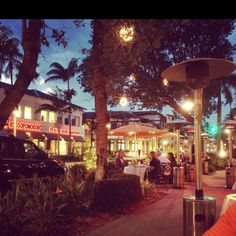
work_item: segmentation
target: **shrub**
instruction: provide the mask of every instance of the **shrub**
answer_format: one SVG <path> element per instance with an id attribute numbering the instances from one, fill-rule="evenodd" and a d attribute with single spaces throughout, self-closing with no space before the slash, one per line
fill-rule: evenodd
<path id="1" fill-rule="evenodd" d="M 66 207 L 66 203 L 63 202 L 60 197 L 55 191 L 57 184 L 59 180 L 50 178 L 38 178 L 34 176 L 32 181 L 24 178 L 15 182 L 12 188 L 1 200 L 1 208 L 0 212 L 1 226 L 1 235 L 55 235 L 57 231 L 65 227 L 66 218 L 62 211 Z"/>
<path id="2" fill-rule="evenodd" d="M 134 175 L 127 175 L 123 174 L 116 178 L 112 178 L 100 181 L 95 184 L 94 195 L 93 201 L 91 205 L 93 209 L 100 211 L 109 210 L 113 210 L 126 204 L 131 202 L 135 202 L 141 199 L 142 195 L 142 192 L 139 177 Z"/>

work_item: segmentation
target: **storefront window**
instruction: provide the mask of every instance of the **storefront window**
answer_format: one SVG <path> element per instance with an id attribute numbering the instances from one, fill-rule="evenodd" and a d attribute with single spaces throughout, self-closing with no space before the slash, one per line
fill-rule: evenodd
<path id="1" fill-rule="evenodd" d="M 76 126 L 76 118 L 73 118 L 72 121 L 72 126 Z"/>
<path id="2" fill-rule="evenodd" d="M 49 122 L 51 123 L 55 123 L 56 121 L 56 116 L 55 112 L 50 111 L 49 114 Z"/>
<path id="3" fill-rule="evenodd" d="M 118 140 L 117 145 L 117 150 L 125 150 L 125 140 Z"/>
<path id="4" fill-rule="evenodd" d="M 32 119 L 32 108 L 30 107 L 25 106 L 24 113 L 24 118 L 27 119 Z"/>
<path id="5" fill-rule="evenodd" d="M 18 106 L 17 111 L 14 112 L 16 113 L 14 113 L 17 118 L 20 118 L 21 116 L 21 106 Z"/>
<path id="6" fill-rule="evenodd" d="M 47 111 L 42 110 L 40 114 L 40 120 L 46 122 L 47 122 Z"/>

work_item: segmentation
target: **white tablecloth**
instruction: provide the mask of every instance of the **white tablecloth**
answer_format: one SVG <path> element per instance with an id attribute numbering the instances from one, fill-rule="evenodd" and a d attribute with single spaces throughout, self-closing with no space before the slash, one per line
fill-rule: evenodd
<path id="1" fill-rule="evenodd" d="M 224 199 L 222 209 L 220 215 L 223 215 L 227 210 L 236 200 L 236 194 L 228 194 Z"/>
<path id="2" fill-rule="evenodd" d="M 147 166 L 145 165 L 141 166 L 126 166 L 124 169 L 124 173 L 129 174 L 131 174 L 139 176 L 142 181 L 144 178 L 145 172 L 147 168 Z"/>

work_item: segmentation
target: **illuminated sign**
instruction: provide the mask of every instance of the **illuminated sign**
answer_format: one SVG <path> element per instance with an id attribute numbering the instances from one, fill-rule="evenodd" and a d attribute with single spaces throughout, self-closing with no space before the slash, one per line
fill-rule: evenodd
<path id="1" fill-rule="evenodd" d="M 58 128 L 53 127 L 49 127 L 49 132 L 54 133 L 58 134 L 56 133 L 58 133 Z M 69 135 L 69 130 L 64 129 L 60 129 L 60 134 Z M 71 133 L 72 136 L 78 136 L 80 133 L 81 132 L 75 131 L 72 130 Z"/>
<path id="2" fill-rule="evenodd" d="M 22 130 L 37 131 L 41 131 L 42 129 L 42 125 L 34 123 L 22 122 L 18 121 L 17 120 L 16 125 L 17 130 Z M 12 120 L 8 120 L 5 127 L 3 128 L 8 128 L 13 129 L 14 125 L 14 121 Z"/>

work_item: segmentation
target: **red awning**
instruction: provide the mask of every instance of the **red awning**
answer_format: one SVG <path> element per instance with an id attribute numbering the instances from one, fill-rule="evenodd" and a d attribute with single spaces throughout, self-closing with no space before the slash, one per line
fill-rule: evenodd
<path id="1" fill-rule="evenodd" d="M 73 140 L 77 142 L 85 142 L 85 140 L 80 136 L 72 136 L 72 140 Z"/>
<path id="2" fill-rule="evenodd" d="M 48 140 L 58 140 L 58 135 L 55 133 L 43 133 L 43 135 L 45 135 Z"/>
<path id="3" fill-rule="evenodd" d="M 72 139 L 70 139 L 69 135 L 64 135 L 60 134 L 60 137 L 66 141 L 72 141 Z"/>
<path id="4" fill-rule="evenodd" d="M 18 138 L 29 139 L 29 137 L 26 133 L 25 131 L 17 130 L 16 133 L 16 137 Z"/>
<path id="5" fill-rule="evenodd" d="M 44 137 L 42 133 L 40 132 L 30 132 L 33 139 L 44 139 Z"/>

